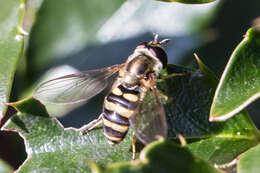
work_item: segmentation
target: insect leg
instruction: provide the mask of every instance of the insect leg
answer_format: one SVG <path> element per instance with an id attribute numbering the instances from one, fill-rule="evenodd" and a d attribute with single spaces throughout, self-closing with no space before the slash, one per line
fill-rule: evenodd
<path id="1" fill-rule="evenodd" d="M 132 141 L 132 160 L 135 160 L 136 158 L 136 136 L 135 132 L 133 132 Z M 138 128 L 138 124 L 141 118 L 142 117 L 139 116 L 135 117 L 136 128 L 137 126 Z M 141 103 L 142 102 L 145 96 L 145 92 L 141 92 L 140 99 Z M 139 108 L 139 109 L 143 109 L 140 107 L 142 107 L 142 103 Z M 144 87 L 143 90 L 146 90 Z"/>
<path id="2" fill-rule="evenodd" d="M 161 98 L 162 98 L 166 101 L 168 101 L 168 96 L 165 95 L 161 93 L 157 93 L 157 95 Z"/>
<path id="3" fill-rule="evenodd" d="M 101 125 L 102 123 L 103 125 L 103 121 L 102 117 L 103 119 L 103 114 L 101 114 L 98 119 L 96 119 L 92 121 L 86 125 L 84 125 L 84 126 L 80 128 L 80 132 L 83 134 L 89 133 L 87 132 L 91 130 L 92 130 L 92 129 L 97 127 Z"/>
<path id="4" fill-rule="evenodd" d="M 148 83 L 145 85 L 149 87 L 153 90 L 156 89 L 155 78 L 156 77 L 152 74 L 148 77 L 151 79 L 147 81 L 149 82 L 145 82 Z M 166 101 L 168 101 L 168 96 L 165 95 L 161 93 L 157 92 L 156 91 L 156 95 L 160 97 L 161 98 L 162 98 Z M 172 73 L 172 74 L 165 76 L 161 76 L 163 77 L 167 77 L 165 78 L 171 77 L 173 77 L 169 75 L 175 74 L 179 74 L 177 75 L 181 74 L 185 74 L 183 73 Z"/>
<path id="5" fill-rule="evenodd" d="M 132 142 L 132 160 L 135 160 L 136 158 L 136 137 L 135 133 L 133 133 Z"/>
<path id="6" fill-rule="evenodd" d="M 190 73 L 185 72 L 187 73 L 172 73 L 165 76 L 160 76 L 160 79 L 167 79 L 173 77 L 180 76 L 184 76 Z"/>

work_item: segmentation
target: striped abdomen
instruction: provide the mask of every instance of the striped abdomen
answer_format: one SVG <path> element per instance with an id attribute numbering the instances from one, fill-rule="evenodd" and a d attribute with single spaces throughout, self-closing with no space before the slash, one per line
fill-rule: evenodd
<path id="1" fill-rule="evenodd" d="M 104 134 L 108 140 L 109 143 L 113 145 L 118 143 L 123 140 L 128 130 L 130 124 L 129 122 L 129 118 L 134 115 L 135 112 L 139 104 L 140 93 L 137 86 L 135 89 L 129 89 L 120 84 L 120 85 L 114 88 L 112 88 L 112 90 L 105 99 L 103 110 L 103 124 Z"/>

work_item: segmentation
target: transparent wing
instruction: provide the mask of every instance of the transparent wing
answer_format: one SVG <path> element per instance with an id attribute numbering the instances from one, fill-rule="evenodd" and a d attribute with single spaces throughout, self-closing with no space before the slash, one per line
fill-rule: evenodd
<path id="1" fill-rule="evenodd" d="M 74 74 L 68 75 L 50 80 L 43 83 L 38 86 L 35 90 L 33 95 L 35 98 L 45 102 L 60 104 L 74 103 L 82 101 L 87 100 L 96 95 L 104 89 L 108 84 L 112 78 L 110 77 L 114 74 L 124 66 L 124 64 L 116 65 L 96 70 L 91 70 Z"/>
<path id="2" fill-rule="evenodd" d="M 167 138 L 167 129 L 168 131 L 167 124 L 165 114 L 162 103 L 160 102 L 156 89 L 152 89 L 154 90 L 147 92 L 146 96 L 145 97 L 136 114 L 130 121 L 135 133 L 139 140 L 145 144 L 151 143 L 152 142 L 159 139 L 157 138 L 160 136 Z"/>

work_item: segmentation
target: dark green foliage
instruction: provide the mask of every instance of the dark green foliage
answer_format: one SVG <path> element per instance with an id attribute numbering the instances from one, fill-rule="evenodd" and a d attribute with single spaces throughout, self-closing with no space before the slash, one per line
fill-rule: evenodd
<path id="1" fill-rule="evenodd" d="M 157 80 L 157 86 L 160 92 L 169 97 L 168 101 L 162 100 L 166 114 L 168 126 L 168 138 L 160 140 L 145 146 L 138 142 L 137 160 L 131 161 L 132 128 L 123 142 L 113 147 L 108 144 L 101 128 L 92 130 L 85 135 L 81 135 L 77 128 L 64 128 L 56 118 L 46 110 L 46 106 L 31 97 L 17 102 L 8 103 L 13 82 L 14 74 L 18 68 L 18 80 L 23 82 L 17 87 L 24 92 L 16 95 L 20 96 L 24 93 L 31 92 L 34 87 L 34 83 L 53 62 L 60 58 L 66 59 L 65 64 L 81 64 L 81 60 L 74 58 L 63 58 L 82 50 L 85 45 L 93 45 L 97 40 L 97 33 L 111 15 L 124 3 L 118 0 L 112 3 L 106 3 L 106 1 L 96 1 L 80 0 L 72 4 L 69 0 L 61 1 L 45 0 L 40 3 L 33 26 L 28 39 L 28 46 L 24 49 L 24 32 L 22 28 L 24 10 L 25 4 L 24 0 L 0 0 L 1 4 L 0 21 L 0 111 L 5 118 L 11 115 L 10 110 L 6 113 L 7 105 L 14 107 L 17 111 L 4 126 L 4 130 L 16 131 L 23 137 L 28 158 L 17 172 L 88 172 L 111 173 L 165 172 L 182 173 L 217 173 L 222 171 L 213 167 L 214 164 L 227 164 L 233 160 L 238 161 L 237 169 L 238 173 L 253 173 L 259 170 L 259 158 L 260 152 L 259 148 L 260 134 L 244 108 L 254 101 L 259 98 L 260 82 L 260 27 L 256 26 L 249 29 L 240 43 L 232 54 L 219 83 L 213 72 L 197 58 L 198 70 L 169 64 L 165 70 L 161 72 L 162 76 L 173 73 L 181 73 L 185 75 L 170 78 Z M 162 0 L 170 3 L 159 3 L 163 5 L 171 5 L 175 2 L 191 4 L 200 4 L 212 2 L 218 4 L 213 0 Z M 96 110 L 95 114 L 88 112 L 84 112 L 84 119 L 91 119 L 99 110 L 98 105 L 102 105 L 95 99 L 92 108 Z M 120 46 L 121 42 L 113 43 L 113 54 L 120 54 Z M 0 171 L 13 171 L 7 164 L 0 162 Z M 180 133 L 188 143 L 184 146 L 180 145 L 177 137 Z M 27 55 L 20 64 L 24 74 L 19 74 L 18 61 L 23 55 Z M 198 20 L 186 26 L 192 31 L 200 26 L 195 25 Z M 211 39 L 206 37 L 198 41 L 193 45 L 199 45 Z M 60 112 L 67 112 L 73 107 L 63 106 Z M 98 52 L 105 52 L 106 45 L 99 44 L 103 46 Z M 84 54 L 83 59 L 87 59 L 88 63 L 92 60 Z M 135 13 L 137 19 L 140 11 L 134 11 L 130 16 Z M 104 60 L 111 62 L 115 59 L 108 57 Z M 206 13 L 206 18 L 211 19 L 210 13 Z M 91 48 L 88 47 L 87 52 L 91 52 Z M 168 60 L 176 58 L 170 56 Z M 222 122 L 209 122 L 209 120 Z"/>

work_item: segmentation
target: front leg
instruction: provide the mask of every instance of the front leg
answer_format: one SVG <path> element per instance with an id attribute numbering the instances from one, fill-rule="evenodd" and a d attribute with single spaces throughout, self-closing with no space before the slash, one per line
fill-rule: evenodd
<path id="1" fill-rule="evenodd" d="M 188 72 L 184 73 L 173 73 L 163 76 L 159 76 L 159 79 L 167 79 L 173 77 L 180 76 L 184 76 L 190 73 Z"/>

